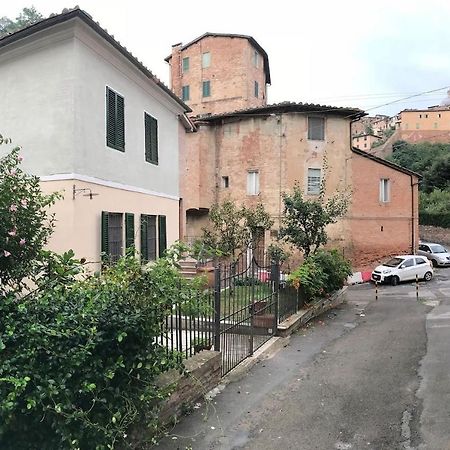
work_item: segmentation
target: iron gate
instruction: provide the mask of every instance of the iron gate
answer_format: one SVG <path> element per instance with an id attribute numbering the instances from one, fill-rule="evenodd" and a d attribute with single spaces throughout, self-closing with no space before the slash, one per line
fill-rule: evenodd
<path id="1" fill-rule="evenodd" d="M 272 337 L 276 333 L 278 317 L 279 266 L 272 264 L 268 264 L 264 257 L 258 257 L 252 253 L 242 255 L 237 262 L 218 266 L 215 270 L 214 304 L 215 314 L 215 321 L 214 350 L 222 352 L 222 375 L 226 374 L 249 356 Z"/>

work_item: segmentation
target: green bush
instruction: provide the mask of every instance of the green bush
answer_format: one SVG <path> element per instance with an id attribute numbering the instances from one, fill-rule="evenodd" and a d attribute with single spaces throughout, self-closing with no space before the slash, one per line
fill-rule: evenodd
<path id="1" fill-rule="evenodd" d="M 294 271 L 289 276 L 288 281 L 297 289 L 303 289 L 307 302 L 326 296 L 342 288 L 348 276 L 352 274 L 350 263 L 336 250 L 321 250 L 311 255 Z"/>
<path id="2" fill-rule="evenodd" d="M 69 254 L 62 257 L 47 257 L 48 272 L 44 266 L 37 291 L 19 299 L 5 292 L 0 302 L 0 446 L 1 450 L 108 449 L 127 446 L 128 435 L 139 429 L 144 437 L 148 428 L 153 432 L 157 424 L 157 404 L 165 393 L 155 385 L 155 378 L 168 368 L 181 367 L 177 355 L 169 353 L 157 340 L 164 331 L 164 319 L 172 310 L 174 300 L 189 302 L 189 285 L 180 288 L 180 275 L 168 259 L 161 259 L 145 272 L 133 257 L 126 257 L 100 275 L 75 280 L 80 264 Z"/>
<path id="3" fill-rule="evenodd" d="M 430 225 L 445 228 L 450 228 L 450 213 L 436 213 L 424 211 L 421 211 L 419 217 L 419 223 L 422 225 Z"/>
<path id="4" fill-rule="evenodd" d="M 322 268 L 325 276 L 325 293 L 331 293 L 340 289 L 344 286 L 348 276 L 352 274 L 350 262 L 343 257 L 336 249 L 331 250 L 320 250 L 310 257 L 314 262 Z"/>
<path id="5" fill-rule="evenodd" d="M 53 205 L 59 194 L 46 195 L 41 192 L 39 184 L 39 178 L 24 173 L 20 168 L 22 158 L 19 153 L 19 148 L 15 148 L 7 155 L 0 159 L 0 281 L 0 291 L 2 286 L 8 285 L 8 289 L 15 288 L 25 277 L 29 277 L 33 269 L 34 261 L 39 255 L 42 248 L 47 242 L 51 234 L 53 226 L 53 217 L 48 211 L 48 206 Z M 0 144 L 7 141 L 0 136 Z"/>

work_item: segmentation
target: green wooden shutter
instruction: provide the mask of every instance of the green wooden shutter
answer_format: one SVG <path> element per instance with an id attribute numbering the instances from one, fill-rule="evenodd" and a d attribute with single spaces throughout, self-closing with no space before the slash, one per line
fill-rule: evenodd
<path id="1" fill-rule="evenodd" d="M 116 93 L 116 145 L 118 150 L 125 151 L 125 133 L 124 110 L 124 98 Z"/>
<path id="2" fill-rule="evenodd" d="M 101 217 L 101 250 L 102 254 L 107 255 L 109 254 L 109 213 L 104 211 L 103 210 Z"/>
<path id="3" fill-rule="evenodd" d="M 158 129 L 157 120 L 153 117 L 146 113 L 144 113 L 145 129 L 145 159 L 146 161 L 154 164 L 158 164 Z"/>
<path id="4" fill-rule="evenodd" d="M 125 229 L 126 245 L 126 249 L 130 249 L 129 248 L 134 246 L 134 214 L 132 213 L 126 213 L 125 216 Z"/>
<path id="5" fill-rule="evenodd" d="M 116 144 L 116 114 L 115 115 L 116 96 L 115 92 L 107 87 L 106 90 L 106 140 L 107 146 L 114 148 Z"/>
<path id="6" fill-rule="evenodd" d="M 148 216 L 144 215 L 141 215 L 141 247 L 140 245 L 141 251 L 141 262 L 145 264 L 148 260 L 148 245 L 147 228 Z"/>
<path id="7" fill-rule="evenodd" d="M 166 249 L 167 249 L 167 242 L 166 221 L 166 216 L 162 215 L 158 216 L 158 228 L 159 250 L 159 257 L 163 257 Z"/>
<path id="8" fill-rule="evenodd" d="M 210 82 L 209 80 L 207 81 L 203 81 L 202 86 L 202 96 L 205 97 L 209 97 L 210 95 L 211 90 L 210 89 Z"/>

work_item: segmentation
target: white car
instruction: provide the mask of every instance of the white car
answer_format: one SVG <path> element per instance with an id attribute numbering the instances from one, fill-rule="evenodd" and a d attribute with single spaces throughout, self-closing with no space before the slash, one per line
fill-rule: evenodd
<path id="1" fill-rule="evenodd" d="M 433 243 L 424 242 L 420 242 L 419 247 L 418 254 L 425 256 L 431 261 L 434 267 L 441 266 L 450 266 L 450 252 L 446 248 L 439 244 Z"/>
<path id="2" fill-rule="evenodd" d="M 417 275 L 417 279 L 422 279 L 429 282 L 433 276 L 433 270 L 432 263 L 425 256 L 417 255 L 401 255 L 393 258 L 387 262 L 376 267 L 371 276 L 372 281 L 380 283 L 390 283 L 395 286 L 402 281 L 415 280 Z"/>

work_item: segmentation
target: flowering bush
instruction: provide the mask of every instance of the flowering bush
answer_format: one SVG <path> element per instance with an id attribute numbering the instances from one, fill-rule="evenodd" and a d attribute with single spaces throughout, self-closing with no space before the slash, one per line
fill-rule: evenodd
<path id="1" fill-rule="evenodd" d="M 3 287 L 9 286 L 9 289 L 31 274 L 34 262 L 51 235 L 53 224 L 53 217 L 47 208 L 58 198 L 58 194 L 45 195 L 41 192 L 38 177 L 26 174 L 19 168 L 22 158 L 19 153 L 19 148 L 15 148 L 6 156 L 0 159 L 0 280 Z M 4 140 L 0 136 L 0 145 Z"/>

